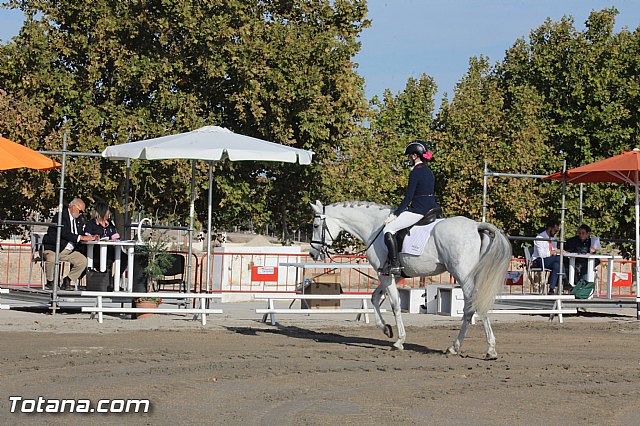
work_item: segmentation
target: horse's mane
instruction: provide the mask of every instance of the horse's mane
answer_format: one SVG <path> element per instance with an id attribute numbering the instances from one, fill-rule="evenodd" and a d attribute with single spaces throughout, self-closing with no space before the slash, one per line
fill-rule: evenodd
<path id="1" fill-rule="evenodd" d="M 336 202 L 329 205 L 329 206 L 334 207 L 345 207 L 352 208 L 359 207 L 372 208 L 376 208 L 380 210 L 391 209 L 392 206 L 375 203 L 376 202 L 362 201 L 348 200 L 346 201 Z"/>

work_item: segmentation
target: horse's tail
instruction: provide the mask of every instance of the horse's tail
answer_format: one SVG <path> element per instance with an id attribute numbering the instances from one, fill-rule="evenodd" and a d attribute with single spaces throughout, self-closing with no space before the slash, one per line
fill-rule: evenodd
<path id="1" fill-rule="evenodd" d="M 481 237 L 482 242 L 481 247 L 481 257 L 471 274 L 474 278 L 475 285 L 472 303 L 472 309 L 481 316 L 485 316 L 492 306 L 496 296 L 503 286 L 506 274 L 509 268 L 512 253 L 511 246 L 508 240 L 497 227 L 488 223 L 480 222 L 478 225 L 478 231 Z"/>

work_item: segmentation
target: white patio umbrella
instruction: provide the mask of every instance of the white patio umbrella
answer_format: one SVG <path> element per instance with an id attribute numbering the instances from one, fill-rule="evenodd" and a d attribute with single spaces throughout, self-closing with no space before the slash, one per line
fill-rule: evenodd
<path id="1" fill-rule="evenodd" d="M 311 164 L 312 157 L 315 152 L 286 146 L 247 136 L 237 134 L 227 129 L 216 126 L 206 126 L 193 131 L 107 147 L 103 152 L 101 156 L 115 160 L 137 159 L 146 160 L 185 159 L 192 160 L 192 174 L 196 173 L 193 161 L 198 160 L 209 161 L 208 224 L 207 253 L 207 270 L 206 274 L 207 290 L 209 290 L 211 267 L 210 256 L 211 238 L 212 192 L 213 177 L 212 173 L 211 162 L 224 160 L 237 161 L 268 161 L 298 163 L 304 165 Z M 188 288 L 190 288 L 192 241 L 195 195 L 195 177 L 192 175 L 192 187 L 191 196 L 188 265 Z"/>
<path id="2" fill-rule="evenodd" d="M 307 164 L 311 163 L 313 152 L 269 142 L 256 138 L 237 134 L 225 128 L 214 126 L 206 126 L 189 132 L 107 147 L 102 154 L 105 157 L 116 160 L 135 159 L 153 160 L 172 159 L 185 159 L 218 161 L 226 159 L 233 161 L 253 160 L 258 161 L 274 161 Z"/>

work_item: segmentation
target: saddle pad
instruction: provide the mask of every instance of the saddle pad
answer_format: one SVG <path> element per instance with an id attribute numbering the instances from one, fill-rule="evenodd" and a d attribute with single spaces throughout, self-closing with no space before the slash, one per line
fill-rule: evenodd
<path id="1" fill-rule="evenodd" d="M 401 253 L 404 253 L 414 255 L 421 255 L 424 251 L 427 242 L 435 225 L 445 219 L 437 219 L 437 220 L 427 225 L 421 226 L 415 226 L 410 229 L 410 233 L 405 237 L 402 248 Z"/>

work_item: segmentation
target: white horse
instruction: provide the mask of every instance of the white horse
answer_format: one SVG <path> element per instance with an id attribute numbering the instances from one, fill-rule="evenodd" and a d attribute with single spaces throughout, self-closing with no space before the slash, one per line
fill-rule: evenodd
<path id="1" fill-rule="evenodd" d="M 504 282 L 511 257 L 511 247 L 505 236 L 492 224 L 474 221 L 464 217 L 450 217 L 436 224 L 421 256 L 399 253 L 404 274 L 410 277 L 431 276 L 448 271 L 461 286 L 464 296 L 464 311 L 461 329 L 456 339 L 446 352 L 459 355 L 468 325 L 474 314 L 478 314 L 483 323 L 488 346 L 485 359 L 496 359 L 495 338 L 487 314 Z M 387 252 L 382 233 L 383 222 L 391 212 L 391 207 L 365 202 L 353 202 L 337 203 L 325 206 L 318 201 L 312 207 L 315 213 L 313 225 L 314 229 L 310 252 L 311 257 L 315 260 L 322 260 L 335 239 L 341 231 L 346 231 L 365 243 L 367 257 L 373 268 L 377 270 L 385 263 Z M 402 350 L 406 335 L 401 315 L 399 296 L 393 277 L 379 275 L 380 283 L 371 296 L 376 312 L 376 325 L 382 329 L 388 337 L 393 337 L 391 326 L 385 324 L 380 311 L 382 292 L 387 291 L 398 329 L 398 338 L 393 347 Z"/>

